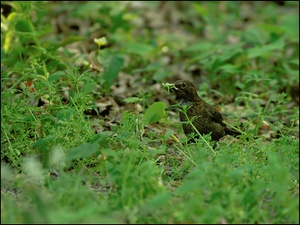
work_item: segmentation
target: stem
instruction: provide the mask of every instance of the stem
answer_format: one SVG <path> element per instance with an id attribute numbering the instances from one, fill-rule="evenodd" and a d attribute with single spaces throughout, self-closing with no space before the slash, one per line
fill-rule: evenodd
<path id="1" fill-rule="evenodd" d="M 175 145 L 174 145 L 176 149 L 180 151 L 181 155 L 182 154 L 187 158 L 196 166 L 197 166 L 196 162 L 191 159 L 187 154 Z"/>
<path id="2" fill-rule="evenodd" d="M 215 156 L 216 154 L 216 153 L 210 145 L 206 140 L 199 132 L 193 124 L 191 120 L 189 118 L 186 113 L 187 110 L 183 110 L 183 112 L 186 117 L 188 122 L 192 127 L 195 131 L 201 138 L 213 153 Z"/>
<path id="3" fill-rule="evenodd" d="M 244 135 L 248 135 L 246 133 L 242 131 L 230 124 L 223 120 L 222 122 L 226 125 L 230 127 L 231 128 L 232 128 L 237 131 Z"/>

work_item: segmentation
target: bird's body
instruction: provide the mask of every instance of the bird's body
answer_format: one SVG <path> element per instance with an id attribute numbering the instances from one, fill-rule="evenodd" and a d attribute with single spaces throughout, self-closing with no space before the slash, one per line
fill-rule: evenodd
<path id="1" fill-rule="evenodd" d="M 174 83 L 174 87 L 173 89 L 176 95 L 177 100 L 179 100 L 180 105 L 184 106 L 185 105 L 189 107 L 186 113 L 188 117 L 201 135 L 209 134 L 211 131 L 211 136 L 212 140 L 218 141 L 222 137 L 227 134 L 235 136 L 241 133 L 228 129 L 223 122 L 223 118 L 221 114 L 212 106 L 200 98 L 197 93 L 196 89 L 193 83 L 189 81 L 179 80 Z M 188 120 L 185 114 L 182 111 L 179 113 L 180 119 L 183 123 L 183 129 L 185 134 L 188 135 L 194 132 L 196 133 L 194 129 L 190 124 L 186 123 Z"/>

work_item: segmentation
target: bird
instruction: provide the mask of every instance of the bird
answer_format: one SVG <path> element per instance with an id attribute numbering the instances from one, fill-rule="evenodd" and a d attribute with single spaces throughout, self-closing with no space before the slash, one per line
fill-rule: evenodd
<path id="1" fill-rule="evenodd" d="M 211 105 L 206 102 L 198 96 L 195 85 L 191 82 L 186 80 L 177 80 L 171 87 L 171 93 L 175 92 L 176 98 L 181 106 L 188 106 L 186 113 L 189 119 L 197 130 L 201 135 L 205 135 L 211 133 L 212 140 L 217 141 L 227 134 L 235 137 L 242 134 L 240 132 L 233 130 L 227 127 L 221 114 Z M 188 120 L 182 109 L 179 113 L 180 122 L 182 122 L 183 130 L 186 136 L 188 136 L 194 132 L 197 139 L 197 134 L 192 126 L 187 122 Z"/>

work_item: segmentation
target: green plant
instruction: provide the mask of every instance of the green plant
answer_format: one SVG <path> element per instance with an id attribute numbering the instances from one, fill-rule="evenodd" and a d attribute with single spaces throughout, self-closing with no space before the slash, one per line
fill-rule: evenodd
<path id="1" fill-rule="evenodd" d="M 223 223 L 299 223 L 299 102 L 297 89 L 299 81 L 299 29 L 298 12 L 299 2 L 285 1 L 282 7 L 271 1 L 258 2 L 91 2 L 47 2 L 3 1 L 1 8 L 1 223 Z M 239 140 L 229 137 L 220 141 L 217 149 L 212 149 L 209 135 L 202 136 L 194 143 L 189 143 L 182 130 L 175 109 L 173 97 L 160 89 L 160 83 L 172 82 L 185 77 L 195 83 L 199 92 L 208 102 L 220 105 L 227 119 L 244 133 Z M 250 138 L 259 134 L 257 139 Z M 101 111 L 99 105 L 105 108 Z"/>

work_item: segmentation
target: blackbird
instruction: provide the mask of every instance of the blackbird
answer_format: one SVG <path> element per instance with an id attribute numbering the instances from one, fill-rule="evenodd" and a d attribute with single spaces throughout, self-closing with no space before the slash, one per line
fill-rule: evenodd
<path id="1" fill-rule="evenodd" d="M 234 136 L 241 135 L 241 133 L 230 129 L 223 123 L 223 118 L 221 114 L 212 106 L 200 98 L 197 93 L 196 89 L 193 83 L 189 81 L 183 80 L 177 80 L 173 85 L 170 92 L 175 92 L 176 98 L 181 106 L 189 106 L 187 111 L 187 115 L 192 122 L 195 127 L 201 135 L 209 134 L 211 131 L 211 136 L 212 140 L 218 141 L 222 137 L 227 134 Z M 187 123 L 183 123 L 183 128 L 185 135 L 195 132 L 196 133 L 192 126 Z M 185 122 L 187 121 L 186 115 L 182 112 L 179 113 L 180 121 Z"/>

